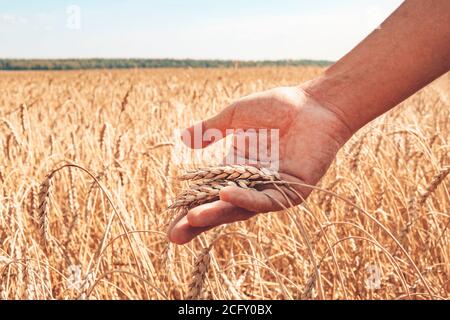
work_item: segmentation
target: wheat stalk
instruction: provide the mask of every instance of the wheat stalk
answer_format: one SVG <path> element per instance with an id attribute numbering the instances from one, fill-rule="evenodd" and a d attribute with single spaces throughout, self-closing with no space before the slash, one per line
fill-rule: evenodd
<path id="1" fill-rule="evenodd" d="M 2 123 L 3 122 L 10 132 L 15 141 L 19 147 L 22 147 L 22 143 L 17 132 L 13 126 L 9 121 L 5 119 L 1 119 Z"/>
<path id="2" fill-rule="evenodd" d="M 4 169 L 1 165 L 0 168 L 0 183 L 1 183 L 3 184 L 5 180 L 3 172 L 3 168 Z"/>
<path id="3" fill-rule="evenodd" d="M 22 103 L 20 107 L 20 117 L 23 134 L 26 135 L 26 134 L 28 130 L 28 108 L 26 104 L 24 103 Z"/>
<path id="4" fill-rule="evenodd" d="M 108 124 L 106 123 L 104 123 L 101 129 L 99 138 L 99 142 L 100 150 L 103 152 L 105 144 L 106 137 L 108 133 L 107 131 L 108 129 Z"/>
<path id="5" fill-rule="evenodd" d="M 66 240 L 65 244 L 68 245 L 67 244 L 70 240 L 70 235 L 74 232 L 72 231 L 76 228 L 79 218 L 79 207 L 77 191 L 74 177 L 73 168 L 69 167 L 68 169 L 69 179 L 69 183 L 68 202 L 71 215 L 71 222 L 66 234 Z M 66 217 L 66 218 L 68 222 L 68 217 Z"/>
<path id="6" fill-rule="evenodd" d="M 120 115 L 124 112 L 128 103 L 129 97 L 130 94 L 133 89 L 133 85 L 131 85 L 124 96 L 121 102 L 121 108 Z"/>
<path id="7" fill-rule="evenodd" d="M 406 236 L 410 231 L 413 225 L 420 217 L 418 211 L 423 205 L 428 198 L 437 188 L 440 185 L 450 172 L 450 166 L 445 166 L 433 177 L 430 183 L 427 187 L 424 192 L 420 193 L 417 198 L 413 196 L 409 200 L 407 205 L 408 209 L 407 209 L 410 216 L 409 220 L 403 228 L 401 232 L 401 240 L 403 241 Z"/>
<path id="8" fill-rule="evenodd" d="M 72 145 L 72 159 L 75 163 L 77 160 L 78 156 L 77 145 L 74 132 L 71 132 L 70 134 Z"/>
<path id="9" fill-rule="evenodd" d="M 216 229 L 213 234 L 209 246 L 204 247 L 199 255 L 196 260 L 194 266 L 192 273 L 192 279 L 189 285 L 189 290 L 186 299 L 189 300 L 197 300 L 201 298 L 202 290 L 207 274 L 211 259 L 210 252 L 215 242 L 223 231 L 223 227 Z"/>
<path id="10" fill-rule="evenodd" d="M 329 194 L 325 194 L 324 199 L 324 212 L 327 216 L 331 215 L 332 209 L 332 203 L 333 197 Z M 337 178 L 329 185 L 328 184 L 327 190 L 328 190 L 332 191 L 336 185 L 341 181 L 339 180 L 341 179 Z"/>
<path id="11" fill-rule="evenodd" d="M 33 186 L 31 186 L 30 191 L 28 196 L 29 198 L 29 203 L 28 212 L 33 221 L 34 220 L 36 219 L 35 213 L 36 215 L 36 206 L 37 206 L 39 202 L 38 197 L 38 193 L 36 192 L 36 188 L 33 184 Z"/>
<path id="12" fill-rule="evenodd" d="M 179 177 L 180 180 L 192 180 L 192 181 L 205 179 L 214 180 L 229 180 L 233 181 L 240 180 L 255 180 L 270 181 L 279 180 L 279 176 L 276 172 L 266 168 L 258 168 L 250 166 L 238 165 L 232 165 L 228 166 L 222 166 L 218 167 L 202 168 L 192 171 L 188 171 Z"/>
<path id="13" fill-rule="evenodd" d="M 433 193 L 446 177 L 450 172 L 450 166 L 447 166 L 443 168 L 432 178 L 432 180 L 424 192 L 420 194 L 417 200 L 417 202 L 418 206 L 419 206 L 423 205 L 429 196 Z"/>
<path id="14" fill-rule="evenodd" d="M 50 155 L 53 155 L 54 153 L 54 148 L 55 144 L 54 137 L 51 133 L 49 137 L 50 151 Z"/>
<path id="15" fill-rule="evenodd" d="M 47 249 L 50 237 L 49 232 L 49 224 L 48 220 L 49 214 L 49 206 L 52 184 L 53 173 L 47 175 L 43 182 L 40 184 L 39 198 L 38 217 L 39 221 L 40 233 L 42 242 L 45 248 Z"/>
<path id="16" fill-rule="evenodd" d="M 202 251 L 198 257 L 194 265 L 194 269 L 192 273 L 192 280 L 189 286 L 189 291 L 186 298 L 188 300 L 194 300 L 198 299 L 201 295 L 203 285 L 205 280 L 209 265 L 210 261 L 210 247 L 205 247 Z"/>
<path id="17" fill-rule="evenodd" d="M 116 142 L 115 148 L 115 152 L 114 156 L 117 161 L 121 161 L 124 159 L 125 155 L 124 141 L 126 138 L 126 133 L 122 133 L 118 138 Z"/>
<path id="18" fill-rule="evenodd" d="M 184 191 L 179 195 L 177 197 L 174 202 L 169 208 L 172 209 L 183 207 L 191 208 L 199 205 L 213 201 L 218 199 L 220 190 L 228 186 L 233 186 L 242 188 L 246 189 L 250 189 L 256 186 L 258 182 L 252 182 L 244 180 L 231 181 L 223 180 L 207 180 L 202 182 L 202 184 L 195 183 L 190 186 L 190 188 Z"/>
<path id="19" fill-rule="evenodd" d="M 233 186 L 245 189 L 254 189 L 259 186 L 271 181 L 281 181 L 278 173 L 266 168 L 259 168 L 248 166 L 236 165 L 226 166 L 203 168 L 195 170 L 190 170 L 178 177 L 179 180 L 185 181 L 189 180 L 191 183 L 188 188 L 180 193 L 168 209 L 186 208 L 190 208 L 219 199 L 220 190 L 228 186 Z"/>
<path id="20" fill-rule="evenodd" d="M 381 209 L 382 207 L 385 194 L 384 184 L 381 182 L 379 183 L 378 184 L 377 188 L 375 191 L 373 197 L 374 206 L 375 210 Z"/>

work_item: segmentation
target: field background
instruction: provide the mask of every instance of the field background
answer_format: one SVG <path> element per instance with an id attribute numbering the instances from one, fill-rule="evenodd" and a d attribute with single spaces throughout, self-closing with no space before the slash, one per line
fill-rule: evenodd
<path id="1" fill-rule="evenodd" d="M 0 299 L 178 299 L 186 297 L 196 258 L 211 241 L 211 232 L 184 247 L 168 244 L 165 233 L 173 213 L 166 209 L 183 185 L 174 179 L 184 168 L 173 163 L 171 153 L 172 131 L 215 113 L 234 99 L 253 92 L 283 85 L 294 85 L 320 74 L 324 69 L 313 66 L 278 68 L 119 70 L 48 72 L 0 72 Z M 449 237 L 450 213 L 449 178 L 438 181 L 449 169 L 450 74 L 446 74 L 397 108 L 364 128 L 342 149 L 332 167 L 320 183 L 320 187 L 334 192 L 356 204 L 360 209 L 324 192 L 314 191 L 306 203 L 289 211 L 263 215 L 249 221 L 227 226 L 210 247 L 211 260 L 202 293 L 203 298 L 226 299 L 372 299 L 448 299 L 450 295 L 450 254 Z M 54 175 L 48 208 L 50 242 L 46 250 L 41 239 L 38 188 L 49 172 L 67 163 L 74 163 L 90 171 L 101 182 L 101 189 L 87 173 L 75 167 L 62 169 Z M 301 224 L 307 231 L 307 240 L 298 232 Z"/>

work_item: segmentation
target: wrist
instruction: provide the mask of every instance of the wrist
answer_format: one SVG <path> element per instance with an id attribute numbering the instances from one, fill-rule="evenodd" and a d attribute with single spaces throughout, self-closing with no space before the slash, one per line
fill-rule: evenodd
<path id="1" fill-rule="evenodd" d="M 299 85 L 301 86 L 299 87 L 310 97 L 319 103 L 323 107 L 327 109 L 334 114 L 342 123 L 350 137 L 368 122 L 361 115 L 351 111 L 351 106 L 356 103 L 352 98 L 352 96 L 346 94 L 346 88 L 351 88 L 350 84 L 345 84 L 345 80 L 326 75 L 324 75 Z"/>
<path id="2" fill-rule="evenodd" d="M 335 104 L 330 102 L 325 93 L 324 89 L 321 85 L 321 83 L 316 80 L 312 80 L 304 83 L 299 86 L 299 89 L 302 90 L 307 97 L 315 102 L 315 104 L 328 111 L 328 113 L 334 118 L 333 125 L 333 130 L 339 141 L 341 146 L 347 142 L 360 127 L 355 126 L 353 121 L 340 107 Z"/>

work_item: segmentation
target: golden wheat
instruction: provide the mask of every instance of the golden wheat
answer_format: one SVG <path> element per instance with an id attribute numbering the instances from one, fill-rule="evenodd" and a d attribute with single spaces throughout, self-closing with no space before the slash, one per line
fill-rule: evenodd
<path id="1" fill-rule="evenodd" d="M 201 168 L 184 172 L 184 164 L 175 164 L 173 128 L 181 129 L 215 114 L 238 97 L 274 87 L 294 85 L 318 76 L 324 69 L 313 67 L 294 68 L 121 70 L 53 72 L 0 72 L 0 154 L 0 299 L 199 299 L 203 298 L 288 299 L 450 299 L 449 275 L 450 207 L 449 168 L 450 160 L 449 111 L 450 74 L 445 75 L 363 129 L 338 154 L 336 160 L 304 204 L 278 213 L 269 213 L 207 233 L 184 246 L 168 244 L 166 227 L 175 216 L 196 205 L 216 200 L 222 188 L 229 185 L 260 190 L 268 184 L 278 187 L 284 182 L 273 172 L 253 167 L 213 166 L 217 162 L 214 156 L 221 146 L 211 146 L 205 149 L 205 160 L 188 166 Z M 56 174 L 55 169 L 69 164 L 73 166 Z M 379 279 L 371 279 L 374 269 Z M 78 168 L 85 168 L 89 174 L 82 173 Z"/>

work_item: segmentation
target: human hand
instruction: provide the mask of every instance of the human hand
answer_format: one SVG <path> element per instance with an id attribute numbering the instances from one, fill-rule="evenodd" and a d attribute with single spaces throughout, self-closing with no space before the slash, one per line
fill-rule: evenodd
<path id="1" fill-rule="evenodd" d="M 202 130 L 217 129 L 224 133 L 226 129 L 279 129 L 279 173 L 282 180 L 312 185 L 316 184 L 326 172 L 340 147 L 351 137 L 352 133 L 339 116 L 328 108 L 320 104 L 299 87 L 282 87 L 244 97 L 230 105 L 214 117 L 202 122 Z M 257 214 L 281 210 L 285 207 L 299 204 L 312 190 L 306 186 L 292 185 L 293 189 L 300 194 L 301 198 L 294 192 L 284 190 L 290 200 L 289 202 L 278 189 L 270 188 L 259 191 L 242 189 L 237 187 L 226 187 L 220 191 L 220 200 L 198 206 L 190 210 L 187 214 L 176 219 L 170 225 L 168 233 L 170 241 L 179 244 L 185 244 L 203 232 L 220 225 L 249 219 Z M 238 157 L 249 157 L 234 145 L 232 151 Z M 194 137 L 194 126 L 186 130 Z M 205 147 L 212 142 L 203 141 L 201 147 Z M 189 146 L 194 147 L 194 141 L 185 141 Z"/>

